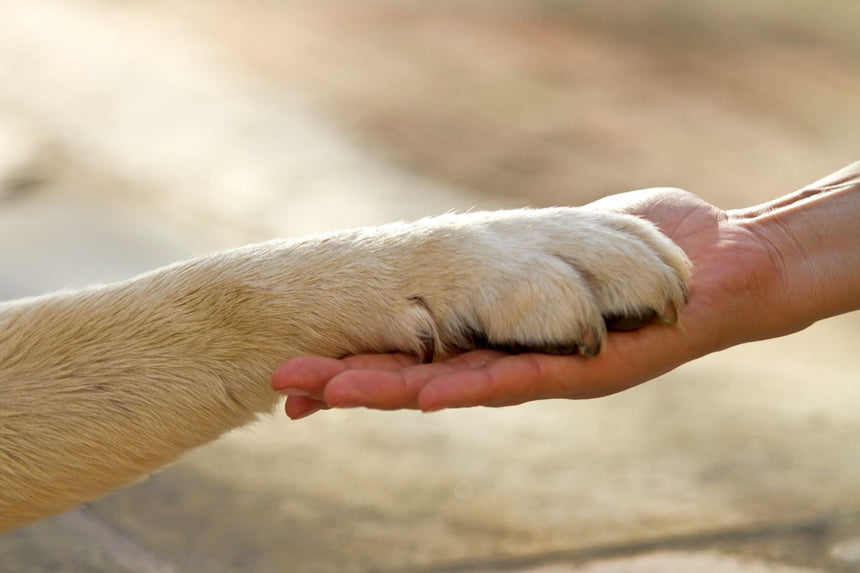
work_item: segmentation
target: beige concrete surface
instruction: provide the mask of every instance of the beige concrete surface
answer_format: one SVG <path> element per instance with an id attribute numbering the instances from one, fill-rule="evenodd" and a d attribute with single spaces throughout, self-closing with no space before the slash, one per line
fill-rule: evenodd
<path id="1" fill-rule="evenodd" d="M 66 514 L 0 537 L 0 571 L 293 571 L 297 572 L 616 571 L 737 571 L 741 573 L 857 570 L 860 533 L 860 356 L 857 350 L 860 316 L 855 313 L 822 322 L 795 336 L 733 349 L 692 363 L 656 381 L 617 396 L 589 402 L 552 401 L 499 410 L 481 409 L 431 414 L 333 411 L 295 423 L 278 414 L 198 450 L 150 479 Z M 0 2 L 0 183 L 0 297 L 8 298 L 123 277 L 181 258 L 249 238 L 418 216 L 450 209 L 511 203 L 429 182 L 370 159 L 335 126 L 303 107 L 293 94 L 214 57 L 205 44 L 181 31 L 104 9 L 99 2 Z"/>
<path id="2" fill-rule="evenodd" d="M 474 206 L 463 197 L 446 188 L 368 160 L 356 146 L 290 93 L 278 89 L 262 77 L 245 74 L 221 65 L 217 53 L 168 26 L 151 22 L 144 14 L 112 10 L 104 2 L 8 2 L 10 17 L 0 20 L 0 96 L 19 120 L 50 131 L 40 137 L 91 164 L 135 184 L 122 186 L 125 198 L 162 205 L 190 219 L 246 230 L 249 235 L 267 236 L 273 233 L 296 235 Z"/>

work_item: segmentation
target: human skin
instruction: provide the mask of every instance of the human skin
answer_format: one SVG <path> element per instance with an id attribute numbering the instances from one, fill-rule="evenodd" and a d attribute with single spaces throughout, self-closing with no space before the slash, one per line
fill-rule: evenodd
<path id="1" fill-rule="evenodd" d="M 583 399 L 609 395 L 643 383 L 692 360 L 735 345 L 790 334 L 824 318 L 860 309 L 860 161 L 795 192 L 763 205 L 725 212 L 686 191 L 665 188 L 643 190 L 609 196 L 596 204 L 649 219 L 684 250 L 696 269 L 689 285 L 689 300 L 676 325 L 654 323 L 635 331 L 610 333 L 603 351 L 595 358 L 578 355 L 510 354 L 489 350 L 474 350 L 426 365 L 406 354 L 362 355 L 335 359 L 313 356 L 297 357 L 283 364 L 272 374 L 272 388 L 287 395 L 286 414 L 295 420 L 331 407 L 408 408 L 429 411 L 455 407 L 515 405 L 532 400 L 554 398 Z"/>

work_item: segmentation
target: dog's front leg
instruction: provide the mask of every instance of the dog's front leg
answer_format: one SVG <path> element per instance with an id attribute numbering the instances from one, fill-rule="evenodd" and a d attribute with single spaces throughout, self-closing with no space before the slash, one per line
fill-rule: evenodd
<path id="1" fill-rule="evenodd" d="M 360 269 L 375 269 L 367 254 L 358 262 L 354 237 L 343 235 L 295 243 L 277 242 L 247 247 L 168 267 L 123 283 L 0 304 L 0 532 L 62 510 L 133 481 L 176 458 L 182 452 L 202 444 L 272 408 L 277 398 L 268 385 L 270 373 L 281 361 L 301 353 L 338 355 L 361 348 L 394 349 L 390 345 L 373 342 L 374 330 L 360 325 L 385 301 L 374 285 L 391 279 Z"/>

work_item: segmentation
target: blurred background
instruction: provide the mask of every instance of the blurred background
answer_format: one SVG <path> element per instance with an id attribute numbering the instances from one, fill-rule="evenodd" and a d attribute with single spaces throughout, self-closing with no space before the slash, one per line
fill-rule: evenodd
<path id="1" fill-rule="evenodd" d="M 792 191 L 858 159 L 860 135 L 860 5 L 855 0 L 578 2 L 574 1 L 260 0 L 8 1 L 0 5 L 0 300 L 125 277 L 197 253 L 279 235 L 290 236 L 463 209 L 579 204 L 623 190 L 664 185 L 684 187 L 723 208 L 749 206 Z M 819 323 L 800 334 L 714 354 L 619 396 L 588 402 L 547 402 L 506 409 L 438 413 L 327 412 L 294 424 L 279 414 L 191 454 L 141 484 L 0 538 L 0 568 L 11 571 L 544 571 L 860 571 L 860 315 L 854 313 Z"/>

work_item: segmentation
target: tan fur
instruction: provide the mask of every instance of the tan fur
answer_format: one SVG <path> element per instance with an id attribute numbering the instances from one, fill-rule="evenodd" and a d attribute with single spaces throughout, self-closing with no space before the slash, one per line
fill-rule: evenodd
<path id="1" fill-rule="evenodd" d="M 671 309 L 682 306 L 690 267 L 684 253 L 650 224 L 630 216 L 583 207 L 450 215 L 293 241 L 277 241 L 231 250 L 158 270 L 121 283 L 0 304 L 0 532 L 57 512 L 132 482 L 194 448 L 272 408 L 278 399 L 268 386 L 270 372 L 282 361 L 300 354 L 342 355 L 367 351 L 437 352 L 468 347 L 474 333 L 493 344 L 515 343 L 537 348 L 573 344 L 596 352 L 605 333 L 601 314 Z"/>

